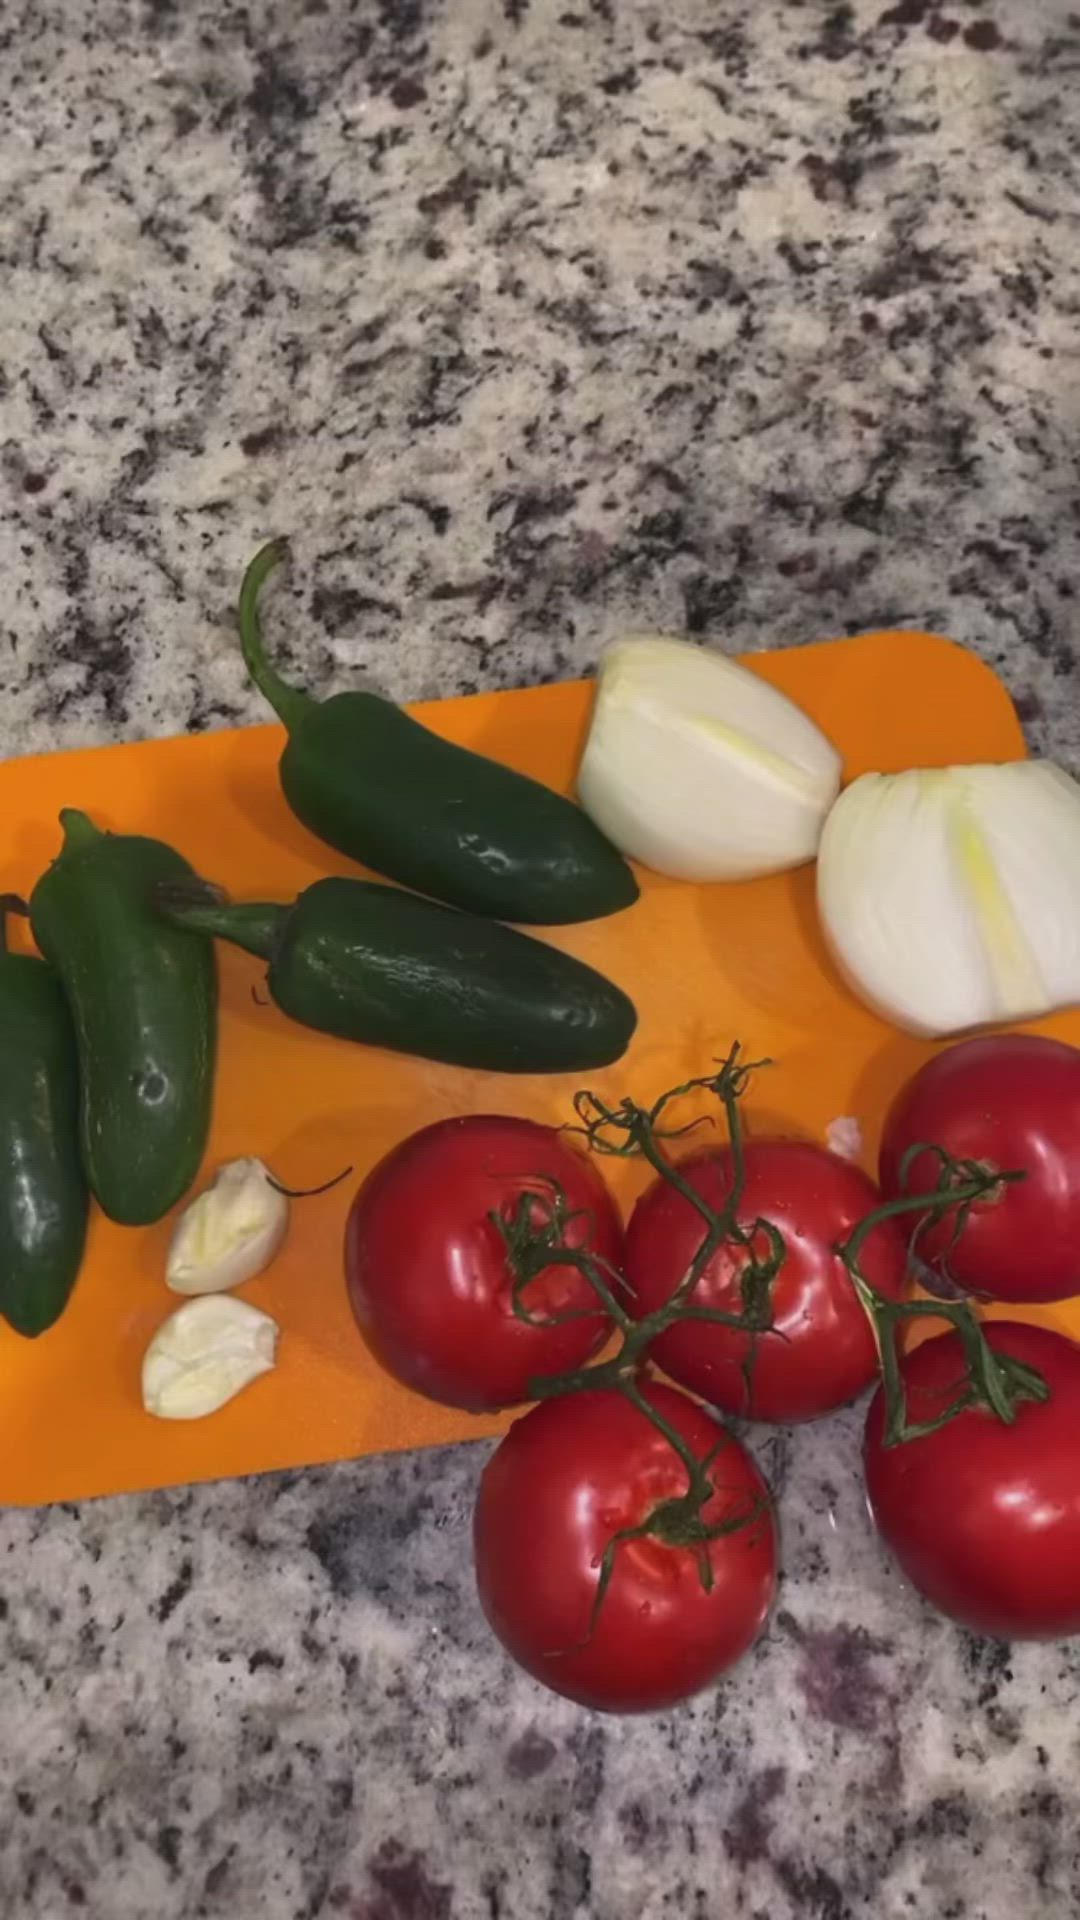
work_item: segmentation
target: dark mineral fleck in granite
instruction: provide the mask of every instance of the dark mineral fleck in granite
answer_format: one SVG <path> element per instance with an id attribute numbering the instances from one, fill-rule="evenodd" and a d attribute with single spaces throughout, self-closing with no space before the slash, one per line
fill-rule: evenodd
<path id="1" fill-rule="evenodd" d="M 694 0 L 309 0 L 215 7 L 162 0 L 12 0 L 0 12 L 5 107 L 0 133 L 0 657 L 5 662 L 0 748 L 16 752 L 265 717 L 240 668 L 230 612 L 242 564 L 266 534 L 291 533 L 295 565 L 275 592 L 274 637 L 317 689 L 363 674 L 402 697 L 565 676 L 590 668 L 605 637 L 631 626 L 687 629 L 736 650 L 888 625 L 936 627 L 972 645 L 1007 678 L 1035 744 L 1080 764 L 1075 614 L 1080 552 L 1080 15 L 1062 0 L 731 4 Z M 468 1509 L 483 1451 L 470 1448 L 0 1520 L 0 1903 L 13 1920 L 315 1920 L 1072 1920 L 1080 1911 L 1080 1653 L 971 1641 L 906 1592 L 872 1540 L 856 1477 L 856 1419 L 758 1444 L 782 1490 L 786 1576 L 770 1635 L 729 1683 L 676 1715 L 606 1722 L 549 1697 L 503 1662 L 476 1611 L 469 1570 Z"/>

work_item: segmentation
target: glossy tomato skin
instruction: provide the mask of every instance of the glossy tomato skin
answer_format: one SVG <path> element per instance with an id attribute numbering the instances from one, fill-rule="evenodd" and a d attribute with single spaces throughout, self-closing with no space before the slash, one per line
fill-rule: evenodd
<path id="1" fill-rule="evenodd" d="M 884 1406 L 880 1388 L 868 1410 L 863 1458 L 871 1512 L 882 1536 L 913 1585 L 939 1609 L 977 1633 L 1002 1638 L 1059 1638 L 1080 1632 L 1080 1349 L 1057 1332 L 1002 1320 L 984 1326 L 990 1344 L 1038 1370 L 1052 1390 L 1049 1402 L 1022 1404 L 1011 1427 L 983 1410 L 963 1413 L 934 1434 L 885 1449 L 882 1445 Z M 903 1361 L 911 1421 L 933 1418 L 963 1375 L 962 1349 L 951 1331 L 921 1344 Z"/>
<path id="2" fill-rule="evenodd" d="M 513 1117 L 478 1115 L 437 1122 L 402 1141 L 367 1176 L 355 1197 L 346 1228 L 346 1272 L 350 1303 L 361 1331 L 378 1361 L 401 1382 L 435 1401 L 477 1412 L 525 1401 L 531 1378 L 578 1367 L 598 1348 L 608 1331 L 587 1279 L 570 1267 L 550 1266 L 528 1283 L 523 1302 L 534 1316 L 585 1309 L 587 1316 L 559 1326 L 528 1327 L 512 1311 L 512 1280 L 503 1243 L 490 1213 L 514 1214 L 523 1193 L 551 1191 L 545 1182 L 557 1181 L 574 1216 L 565 1237 L 572 1245 L 587 1245 L 613 1264 L 621 1260 L 622 1232 L 617 1210 L 594 1164 L 553 1129 Z"/>
<path id="3" fill-rule="evenodd" d="M 1080 1051 L 1048 1037 L 1010 1034 L 963 1041 L 932 1058 L 900 1092 L 886 1119 L 878 1171 L 887 1196 L 899 1194 L 902 1157 L 911 1146 L 925 1142 L 941 1146 L 958 1159 L 972 1159 L 992 1169 L 1023 1169 L 1025 1180 L 1000 1188 L 988 1202 L 974 1206 L 954 1246 L 950 1220 L 920 1235 L 918 1252 L 930 1264 L 944 1262 L 959 1285 L 1005 1302 L 1049 1302 L 1080 1294 Z M 907 1191 L 931 1190 L 937 1183 L 938 1163 L 932 1154 L 916 1155 L 907 1174 Z"/>
<path id="4" fill-rule="evenodd" d="M 835 1249 L 879 1202 L 877 1190 L 862 1170 L 811 1142 L 761 1139 L 745 1144 L 746 1182 L 738 1220 L 747 1228 L 759 1217 L 772 1221 L 785 1241 L 785 1260 L 771 1292 L 775 1332 L 759 1335 L 748 1390 L 743 1368 L 750 1340 L 737 1330 L 690 1320 L 672 1326 L 652 1343 L 650 1356 L 673 1379 L 728 1413 L 780 1423 L 812 1419 L 853 1399 L 875 1379 L 878 1363 L 871 1328 Z M 666 1303 L 698 1252 L 706 1229 L 692 1205 L 660 1176 L 638 1201 L 627 1230 L 625 1273 L 631 1287 L 630 1310 L 641 1317 Z M 859 1261 L 866 1278 L 888 1298 L 899 1298 L 905 1290 L 906 1246 L 904 1234 L 891 1222 L 884 1222 L 868 1237 Z M 746 1258 L 726 1245 L 712 1258 L 695 1289 L 696 1304 L 733 1313 L 741 1312 L 740 1278 Z M 733 1171 L 729 1148 L 702 1152 L 679 1164 L 682 1177 L 718 1212 L 730 1192 Z"/>
<path id="5" fill-rule="evenodd" d="M 646 1539 L 621 1543 L 593 1632 L 589 1630 L 603 1555 L 614 1533 L 639 1522 L 659 1501 L 685 1493 L 688 1473 L 665 1437 L 621 1393 L 599 1389 L 540 1404 L 516 1422 L 485 1468 L 475 1512 L 475 1561 L 481 1606 L 496 1635 L 521 1666 L 550 1688 L 585 1705 L 623 1713 L 667 1708 L 712 1683 L 750 1648 L 765 1622 L 775 1591 L 777 1550 L 774 1521 L 764 1481 L 744 1448 L 729 1434 L 712 1470 L 717 1491 L 703 1510 L 709 1524 L 744 1515 L 748 1523 L 708 1547 L 715 1584 L 706 1593 L 693 1550 Z M 704 1408 L 673 1389 L 657 1383 L 646 1390 L 653 1403 L 703 1459 L 724 1432 Z"/>

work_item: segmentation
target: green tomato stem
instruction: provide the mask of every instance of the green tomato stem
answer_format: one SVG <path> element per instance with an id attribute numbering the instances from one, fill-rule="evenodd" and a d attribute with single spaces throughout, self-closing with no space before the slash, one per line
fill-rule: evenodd
<path id="1" fill-rule="evenodd" d="M 1050 1393 L 1041 1375 L 991 1348 L 973 1303 L 969 1298 L 895 1301 L 885 1298 L 866 1280 L 858 1261 L 866 1240 L 882 1222 L 908 1215 L 918 1215 L 912 1246 L 923 1228 L 955 1212 L 961 1232 L 971 1207 L 1001 1186 L 1025 1178 L 1023 1171 L 994 1172 L 969 1161 L 958 1161 L 937 1146 L 931 1149 L 939 1159 L 939 1185 L 928 1193 L 902 1194 L 866 1215 L 838 1251 L 873 1330 L 885 1397 L 884 1446 L 892 1447 L 933 1434 L 961 1413 L 981 1406 L 1005 1424 L 1013 1424 L 1024 1401 L 1045 1401 Z M 949 1405 L 931 1421 L 910 1421 L 898 1337 L 904 1322 L 920 1318 L 948 1321 L 961 1340 L 967 1374 Z M 928 1149 L 921 1143 L 906 1154 L 901 1171 L 904 1178 L 916 1154 Z"/>

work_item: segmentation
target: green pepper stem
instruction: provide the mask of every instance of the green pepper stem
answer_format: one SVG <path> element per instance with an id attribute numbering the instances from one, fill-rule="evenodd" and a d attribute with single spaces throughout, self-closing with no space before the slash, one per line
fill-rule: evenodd
<path id="1" fill-rule="evenodd" d="M 306 710 L 314 704 L 306 693 L 287 684 L 272 666 L 266 656 L 258 610 L 258 601 L 262 586 L 269 575 L 286 558 L 287 542 L 279 537 L 267 543 L 256 553 L 244 573 L 238 601 L 238 621 L 242 653 L 249 674 L 290 733 Z"/>
<path id="2" fill-rule="evenodd" d="M 222 938 L 267 961 L 272 959 L 291 908 L 272 903 L 232 904 L 221 889 L 197 879 L 192 881 L 164 882 L 154 888 L 154 904 L 158 913 L 171 924 L 186 930 Z"/>
<path id="3" fill-rule="evenodd" d="M 7 953 L 7 922 L 9 914 L 13 912 L 26 917 L 29 911 L 26 903 L 19 894 L 10 893 L 0 895 L 0 954 Z"/>
<path id="4" fill-rule="evenodd" d="M 76 851 L 83 847 L 91 845 L 103 836 L 101 831 L 83 810 L 68 807 L 61 810 L 59 820 L 64 836 L 63 851 Z"/>

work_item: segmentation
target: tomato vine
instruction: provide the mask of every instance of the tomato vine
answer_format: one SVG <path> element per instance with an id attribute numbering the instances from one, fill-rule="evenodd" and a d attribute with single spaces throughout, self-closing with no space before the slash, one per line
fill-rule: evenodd
<path id="1" fill-rule="evenodd" d="M 619 1391 L 660 1431 L 686 1469 L 685 1493 L 662 1502 L 637 1525 L 613 1536 L 601 1566 L 596 1605 L 601 1605 L 619 1543 L 643 1535 L 696 1550 L 703 1585 L 710 1585 L 708 1542 L 754 1520 L 751 1512 L 710 1528 L 701 1516 L 713 1489 L 711 1469 L 728 1436 L 724 1427 L 716 1446 L 702 1459 L 641 1390 L 653 1342 L 678 1320 L 711 1322 L 748 1334 L 746 1367 L 751 1370 L 760 1340 L 784 1337 L 773 1327 L 772 1290 L 786 1258 L 783 1237 L 775 1224 L 762 1216 L 745 1225 L 738 1217 L 746 1186 L 741 1106 L 754 1073 L 768 1062 L 744 1062 L 737 1042 L 714 1072 L 673 1087 L 647 1108 L 626 1097 L 614 1106 L 589 1090 L 576 1094 L 572 1126 L 596 1155 L 642 1158 L 702 1219 L 702 1240 L 681 1281 L 662 1307 L 637 1318 L 625 1306 L 626 1278 L 616 1267 L 566 1238 L 572 1215 L 557 1183 L 540 1182 L 521 1198 L 512 1216 L 490 1215 L 503 1239 L 513 1279 L 513 1312 L 531 1325 L 539 1322 L 525 1304 L 524 1291 L 539 1272 L 553 1265 L 571 1265 L 588 1280 L 617 1337 L 616 1351 L 578 1370 L 532 1379 L 529 1396 L 540 1401 L 595 1388 Z M 990 1345 L 971 1297 L 890 1300 L 871 1285 L 859 1265 L 866 1239 L 884 1220 L 913 1216 L 909 1255 L 915 1257 L 921 1232 L 952 1216 L 954 1238 L 962 1232 L 972 1206 L 1023 1174 L 994 1172 L 933 1147 L 938 1163 L 938 1185 L 929 1191 L 902 1194 L 867 1213 L 836 1251 L 873 1330 L 886 1402 L 885 1445 L 891 1447 L 922 1437 L 978 1405 L 1006 1424 L 1014 1421 L 1022 1402 L 1044 1400 L 1049 1390 L 1036 1370 Z M 960 1338 L 966 1369 L 949 1403 L 933 1421 L 909 1421 L 901 1363 L 903 1331 L 921 1317 L 948 1321 Z M 670 1124 L 673 1104 L 703 1091 L 718 1101 L 727 1136 L 732 1178 L 722 1205 L 714 1208 L 684 1176 L 666 1146 L 702 1123 Z M 739 1313 L 699 1304 L 694 1293 L 708 1265 L 725 1244 L 742 1257 Z M 920 1143 L 908 1159 L 929 1149 Z"/>

